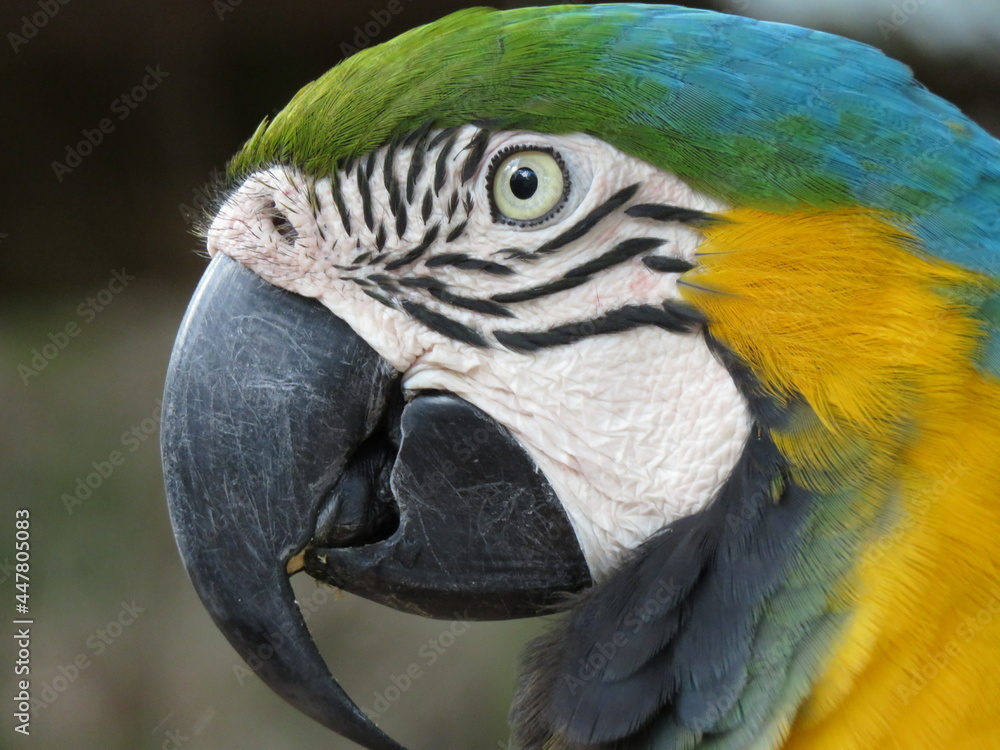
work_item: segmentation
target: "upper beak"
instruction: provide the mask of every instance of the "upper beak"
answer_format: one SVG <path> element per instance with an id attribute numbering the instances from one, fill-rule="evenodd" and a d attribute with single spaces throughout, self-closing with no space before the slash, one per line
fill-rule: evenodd
<path id="1" fill-rule="evenodd" d="M 219 628 L 271 689 L 319 722 L 371 750 L 403 750 L 363 714 L 331 677 L 295 603 L 287 575 L 303 565 L 312 576 L 393 606 L 437 617 L 486 618 L 525 616 L 552 606 L 559 594 L 589 586 L 590 575 L 570 524 L 546 480 L 510 434 L 481 411 L 451 395 L 422 396 L 405 404 L 399 392 L 399 375 L 346 324 L 319 303 L 273 287 L 221 253 L 211 263 L 182 322 L 167 375 L 162 422 L 163 461 L 170 514 L 181 555 L 197 591 Z"/>
<path id="2" fill-rule="evenodd" d="M 286 571 L 287 562 L 309 541 L 320 499 L 344 464 L 349 449 L 370 431 L 394 373 L 343 323 L 318 304 L 272 287 L 221 254 L 210 264 L 181 326 L 167 376 L 162 429 L 164 467 L 171 518 L 181 555 L 201 599 L 219 627 L 243 658 L 259 666 L 258 675 L 285 699 L 330 728 L 372 750 L 398 750 L 402 747 L 378 729 L 353 703 L 330 676 L 298 610 Z M 358 391 L 371 395 L 368 400 L 343 397 Z"/>

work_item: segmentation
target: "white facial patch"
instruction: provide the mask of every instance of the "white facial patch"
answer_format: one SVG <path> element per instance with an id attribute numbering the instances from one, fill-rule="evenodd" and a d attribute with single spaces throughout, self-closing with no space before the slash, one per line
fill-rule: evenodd
<path id="1" fill-rule="evenodd" d="M 747 406 L 726 369 L 715 359 L 676 290 L 677 276 L 695 263 L 699 213 L 714 214 L 726 208 L 669 174 L 589 136 L 486 131 L 470 126 L 427 133 L 408 145 L 385 147 L 320 180 L 280 165 L 254 174 L 232 195 L 210 226 L 209 253 L 224 252 L 277 286 L 321 301 L 403 374 L 408 391 L 439 389 L 461 396 L 510 429 L 544 473 L 566 509 L 595 579 L 605 576 L 623 554 L 671 522 L 701 509 L 716 495 L 739 456 L 751 425 Z M 507 221 L 491 198 L 490 169 L 521 148 L 554 155 L 568 179 L 566 196 L 555 212 L 535 223 Z M 514 199 L 545 175 L 520 174 Z"/>

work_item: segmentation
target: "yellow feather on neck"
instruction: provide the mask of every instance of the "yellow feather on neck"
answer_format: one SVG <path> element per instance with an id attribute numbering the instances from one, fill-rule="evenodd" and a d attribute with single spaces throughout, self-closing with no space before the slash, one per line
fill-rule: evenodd
<path id="1" fill-rule="evenodd" d="M 1000 383 L 973 367 L 985 337 L 969 300 L 992 289 L 988 279 L 921 254 L 917 242 L 875 212 L 858 208 L 776 214 L 747 209 L 730 211 L 725 221 L 706 228 L 697 268 L 680 279 L 682 295 L 706 314 L 712 334 L 748 364 L 764 388 L 781 401 L 801 397 L 816 417 L 790 425 L 773 434 L 797 483 L 846 506 L 838 517 L 845 529 L 860 529 L 863 537 L 853 570 L 830 594 L 829 610 L 846 613 L 845 625 L 803 707 L 784 733 L 784 748 L 818 750 L 1000 748 Z"/>

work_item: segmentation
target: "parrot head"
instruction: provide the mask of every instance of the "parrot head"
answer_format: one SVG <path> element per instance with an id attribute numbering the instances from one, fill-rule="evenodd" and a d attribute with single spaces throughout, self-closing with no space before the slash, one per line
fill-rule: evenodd
<path id="1" fill-rule="evenodd" d="M 163 418 L 163 457 L 170 512 L 181 555 L 200 596 L 222 632 L 269 686 L 314 719 L 371 750 L 400 748 L 364 715 L 330 676 L 295 603 L 288 577 L 297 572 L 401 610 L 432 617 L 513 618 L 567 610 L 552 631 L 531 646 L 512 715 L 516 737 L 526 748 L 681 747 L 873 747 L 891 735 L 901 748 L 962 737 L 964 716 L 998 716 L 1000 629 L 990 620 L 918 691 L 912 675 L 996 594 L 1000 425 L 1000 145 L 954 108 L 915 83 L 906 67 L 863 45 L 805 29 L 668 6 L 609 5 L 463 11 L 355 55 L 302 89 L 280 114 L 261 125 L 230 165 L 231 188 L 205 229 L 211 262 L 182 323 L 168 373 Z M 956 698 L 958 677 L 979 685 Z"/>

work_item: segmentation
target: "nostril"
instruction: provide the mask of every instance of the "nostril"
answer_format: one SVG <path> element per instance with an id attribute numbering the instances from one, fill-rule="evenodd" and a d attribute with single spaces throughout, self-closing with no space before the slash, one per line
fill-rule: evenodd
<path id="1" fill-rule="evenodd" d="M 292 244 L 299 238 L 299 234 L 291 222 L 285 214 L 277 208 L 272 201 L 267 208 L 271 215 L 270 219 L 273 227 L 283 239 Z"/>

